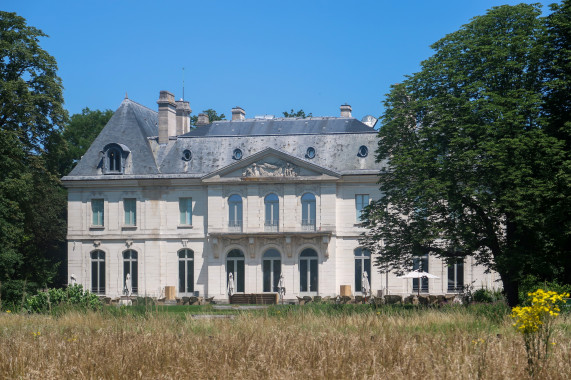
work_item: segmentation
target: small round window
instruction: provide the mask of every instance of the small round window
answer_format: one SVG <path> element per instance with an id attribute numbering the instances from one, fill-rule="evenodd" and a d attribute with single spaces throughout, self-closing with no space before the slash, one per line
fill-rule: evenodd
<path id="1" fill-rule="evenodd" d="M 183 151 L 183 154 L 182 159 L 185 161 L 190 161 L 192 158 L 192 154 L 190 150 L 187 149 Z"/>
<path id="2" fill-rule="evenodd" d="M 357 156 L 360 157 L 367 157 L 368 153 L 368 149 L 367 147 L 363 145 L 364 146 L 360 146 L 358 152 Z"/>
<path id="3" fill-rule="evenodd" d="M 240 160 L 242 158 L 243 154 L 241 150 L 240 149 L 236 149 L 233 152 L 233 156 L 231 157 L 235 160 Z"/>
<path id="4" fill-rule="evenodd" d="M 311 147 L 310 147 L 308 148 L 307 149 L 305 158 L 313 159 L 315 157 L 316 153 L 315 148 Z"/>

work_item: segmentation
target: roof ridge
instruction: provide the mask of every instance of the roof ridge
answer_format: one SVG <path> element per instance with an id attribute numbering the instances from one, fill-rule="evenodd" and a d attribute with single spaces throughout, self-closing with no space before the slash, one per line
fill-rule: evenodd
<path id="1" fill-rule="evenodd" d="M 136 105 L 146 109 L 152 112 L 157 113 L 158 113 L 157 111 L 150 108 L 137 102 L 132 100 L 128 98 L 126 98 L 121 102 L 129 101 L 127 102 L 134 103 Z"/>

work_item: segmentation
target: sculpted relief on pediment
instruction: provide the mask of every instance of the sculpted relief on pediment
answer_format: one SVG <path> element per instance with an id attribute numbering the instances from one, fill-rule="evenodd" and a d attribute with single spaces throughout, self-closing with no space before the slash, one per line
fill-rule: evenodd
<path id="1" fill-rule="evenodd" d="M 292 164 L 288 162 L 283 162 L 279 162 L 271 163 L 267 162 L 261 163 L 254 163 L 247 167 L 242 171 L 242 177 L 295 177 L 299 175 L 299 168 Z"/>

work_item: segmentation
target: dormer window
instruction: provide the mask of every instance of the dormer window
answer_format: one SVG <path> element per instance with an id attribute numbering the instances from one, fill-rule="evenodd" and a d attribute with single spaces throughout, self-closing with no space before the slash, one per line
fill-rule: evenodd
<path id="1" fill-rule="evenodd" d="M 108 166 L 108 171 L 111 172 L 121 172 L 122 170 L 121 159 L 121 153 L 119 149 L 117 148 L 112 148 L 107 151 Z"/>
<path id="2" fill-rule="evenodd" d="M 125 167 L 126 159 L 130 152 L 130 149 L 126 146 L 122 144 L 111 143 L 105 146 L 104 150 L 102 151 L 103 155 L 103 170 L 104 174 L 123 174 L 125 171 Z"/>

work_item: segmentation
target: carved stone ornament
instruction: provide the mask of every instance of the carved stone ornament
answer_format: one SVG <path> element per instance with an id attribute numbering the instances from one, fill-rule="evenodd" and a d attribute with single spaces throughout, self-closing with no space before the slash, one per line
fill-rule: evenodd
<path id="1" fill-rule="evenodd" d="M 185 249 L 187 247 L 188 243 L 188 239 L 182 239 L 182 245 Z"/>
<path id="2" fill-rule="evenodd" d="M 299 169 L 295 166 L 288 162 L 283 163 L 274 164 L 266 163 L 261 163 L 263 164 L 254 163 L 245 169 L 242 174 L 243 177 L 295 177 L 299 175 Z"/>
<path id="3" fill-rule="evenodd" d="M 93 244 L 93 246 L 97 248 L 98 247 L 101 245 L 101 241 L 94 241 Z"/>
<path id="4" fill-rule="evenodd" d="M 133 241 L 131 240 L 126 240 L 125 244 L 127 248 L 129 248 L 133 245 Z"/>

